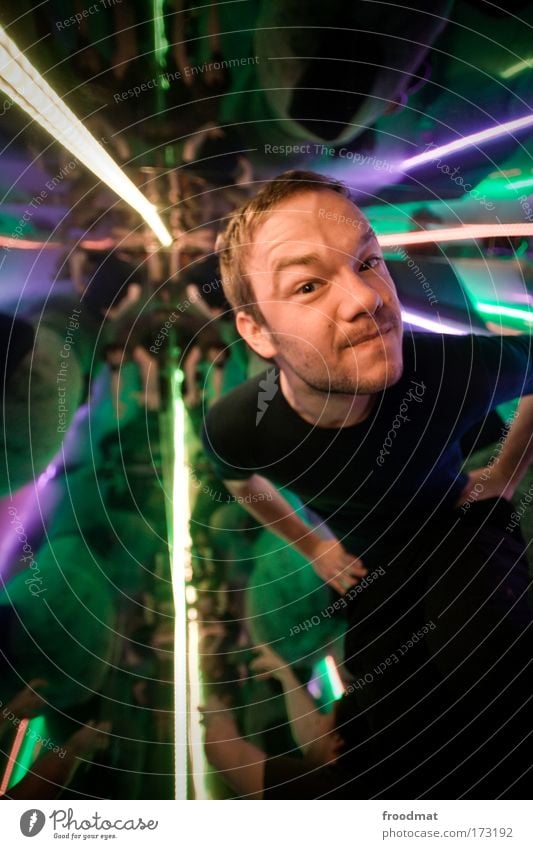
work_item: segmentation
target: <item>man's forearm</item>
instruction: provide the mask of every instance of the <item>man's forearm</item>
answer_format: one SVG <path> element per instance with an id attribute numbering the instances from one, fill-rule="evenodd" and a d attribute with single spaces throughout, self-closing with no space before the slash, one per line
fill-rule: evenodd
<path id="1" fill-rule="evenodd" d="M 298 517 L 288 502 L 266 478 L 258 475 L 254 475 L 246 481 L 224 481 L 226 488 L 236 497 L 240 499 L 250 495 L 250 500 L 241 502 L 243 507 L 255 518 L 269 530 L 291 545 L 304 557 L 312 559 L 314 548 L 321 538 Z M 263 496 L 260 501 L 258 496 Z"/>
<path id="2" fill-rule="evenodd" d="M 515 417 L 504 443 L 495 465 L 495 471 L 501 476 L 505 477 L 513 491 L 519 483 L 533 461 L 533 394 L 522 398 L 518 406 Z"/>
<path id="3" fill-rule="evenodd" d="M 65 757 L 60 760 L 55 753 L 49 752 L 38 760 L 18 783 L 6 793 L 7 798 L 14 800 L 23 799 L 54 799 L 69 785 L 75 772 L 82 762 L 75 754 L 67 750 Z"/>
<path id="4" fill-rule="evenodd" d="M 196 371 L 200 363 L 202 358 L 200 350 L 198 346 L 193 346 L 185 358 L 183 365 L 183 369 L 187 385 L 188 390 L 196 386 Z"/>
<path id="5" fill-rule="evenodd" d="M 142 292 L 142 287 L 138 284 L 132 283 L 129 287 L 125 297 L 114 307 L 109 308 L 107 311 L 107 317 L 117 320 L 116 319 L 121 317 L 128 312 L 131 307 L 139 300 Z"/>
<path id="6" fill-rule="evenodd" d="M 211 721 L 207 726 L 205 741 L 205 751 L 207 759 L 212 766 L 222 774 L 227 781 L 239 794 L 251 799 L 261 799 L 263 795 L 264 783 L 264 765 L 266 758 L 264 752 L 257 747 L 241 737 L 234 721 L 222 718 Z"/>
<path id="7" fill-rule="evenodd" d="M 311 697 L 296 676 L 290 667 L 285 667 L 279 679 L 284 691 L 286 708 L 292 734 L 296 743 L 304 751 L 316 740 L 331 730 L 332 724 L 332 716 L 320 713 Z"/>

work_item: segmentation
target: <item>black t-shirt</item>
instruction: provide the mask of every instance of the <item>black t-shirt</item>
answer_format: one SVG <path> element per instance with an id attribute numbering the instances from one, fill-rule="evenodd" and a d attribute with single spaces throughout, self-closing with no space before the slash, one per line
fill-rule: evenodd
<path id="1" fill-rule="evenodd" d="M 307 423 L 290 407 L 279 387 L 279 372 L 275 366 L 240 385 L 211 407 L 204 425 L 203 440 L 208 456 L 221 480 L 245 479 L 255 472 L 294 492 L 325 521 L 350 552 L 364 559 L 366 567 L 379 564 L 382 547 L 407 538 L 437 511 L 451 509 L 467 480 L 461 472 L 462 459 L 460 437 L 499 403 L 533 392 L 533 368 L 531 356 L 531 337 L 442 336 L 434 334 L 406 333 L 404 339 L 404 372 L 397 384 L 378 394 L 377 401 L 368 419 L 354 426 L 342 428 L 323 428 Z"/>

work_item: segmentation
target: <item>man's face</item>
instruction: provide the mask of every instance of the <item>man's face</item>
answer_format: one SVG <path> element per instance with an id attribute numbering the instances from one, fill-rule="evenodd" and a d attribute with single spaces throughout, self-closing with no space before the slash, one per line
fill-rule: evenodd
<path id="1" fill-rule="evenodd" d="M 319 190 L 296 195 L 278 205 L 256 232 L 247 262 L 247 269 L 258 305 L 267 325 L 261 328 L 239 312 L 236 325 L 252 347 L 263 357 L 274 358 L 281 369 L 312 388 L 325 393 L 366 394 L 378 392 L 396 382 L 402 374 L 402 332 L 400 307 L 395 288 L 384 262 L 376 239 L 365 217 L 350 201 L 330 190 Z"/>

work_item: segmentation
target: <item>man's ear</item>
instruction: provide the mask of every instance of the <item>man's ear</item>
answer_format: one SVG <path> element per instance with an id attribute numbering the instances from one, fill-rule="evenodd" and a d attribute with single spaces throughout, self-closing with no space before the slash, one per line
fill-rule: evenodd
<path id="1" fill-rule="evenodd" d="M 254 352 L 264 359 L 272 359 L 277 353 L 277 349 L 272 339 L 270 331 L 264 324 L 260 324 L 247 312 L 243 310 L 239 310 L 236 315 L 235 319 L 238 332 Z"/>

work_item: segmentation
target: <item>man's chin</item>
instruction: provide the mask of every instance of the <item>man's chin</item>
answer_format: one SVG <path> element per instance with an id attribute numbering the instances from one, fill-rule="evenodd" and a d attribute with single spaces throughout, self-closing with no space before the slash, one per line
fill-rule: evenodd
<path id="1" fill-rule="evenodd" d="M 326 378 L 314 380 L 310 379 L 306 381 L 308 386 L 325 394 L 338 395 L 366 395 L 379 393 L 396 384 L 403 374 L 403 367 L 396 362 L 394 370 L 390 369 L 384 372 L 377 370 L 373 372 L 359 373 L 357 375 L 346 372 L 342 375 L 339 373 L 330 375 L 330 381 Z"/>
<path id="2" fill-rule="evenodd" d="M 377 393 L 386 389 L 398 382 L 403 373 L 403 359 L 401 346 L 396 350 L 394 345 L 388 351 L 357 351 L 357 358 L 355 363 L 351 361 L 347 370 L 352 373 L 352 383 L 357 394 Z M 351 354 L 353 349 L 349 349 Z"/>
<path id="3" fill-rule="evenodd" d="M 382 391 L 396 384 L 401 379 L 403 372 L 403 362 L 398 363 L 396 362 L 393 368 L 388 370 L 379 380 L 380 388 L 374 391 Z"/>
<path id="4" fill-rule="evenodd" d="M 389 370 L 386 374 L 366 375 L 355 385 L 354 394 L 363 395 L 377 394 L 391 387 L 397 383 L 401 377 L 403 369 L 392 371 Z"/>
<path id="5" fill-rule="evenodd" d="M 385 345 L 382 339 L 378 344 L 373 342 L 344 349 L 337 358 L 328 365 L 323 360 L 312 367 L 308 364 L 303 368 L 299 362 L 291 361 L 289 357 L 277 357 L 276 362 L 279 368 L 298 382 L 312 390 L 325 394 L 361 395 L 378 393 L 397 383 L 403 372 L 403 354 L 401 340 L 391 334 Z"/>

